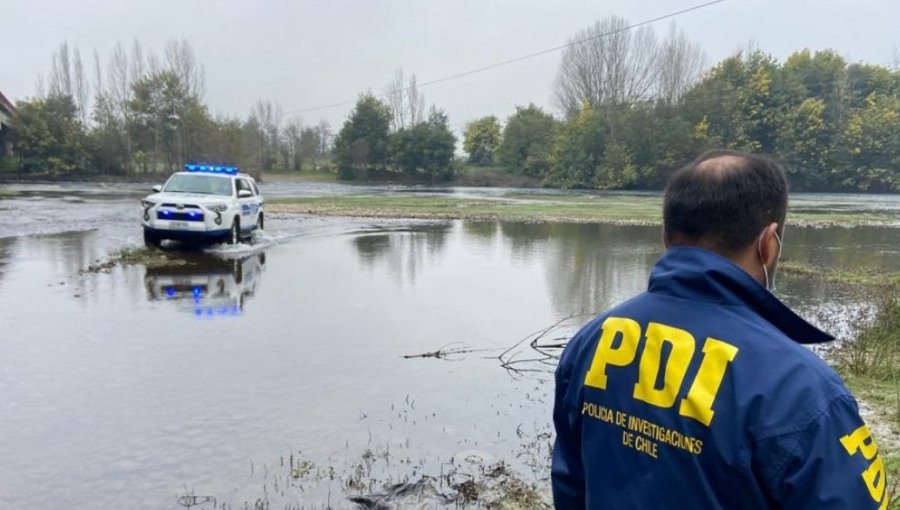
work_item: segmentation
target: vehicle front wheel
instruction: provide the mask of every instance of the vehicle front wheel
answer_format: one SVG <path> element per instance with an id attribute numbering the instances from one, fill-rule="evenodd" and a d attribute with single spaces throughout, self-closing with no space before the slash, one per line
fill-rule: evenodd
<path id="1" fill-rule="evenodd" d="M 143 233 L 143 236 L 145 247 L 150 248 L 159 248 L 161 241 L 157 235 L 145 229 Z"/>
<path id="2" fill-rule="evenodd" d="M 264 229 L 264 216 L 261 212 L 258 216 L 256 227 L 256 230 L 261 231 L 265 230 Z"/>
<path id="3" fill-rule="evenodd" d="M 235 218 L 233 222 L 227 238 L 228 244 L 234 245 L 239 244 L 241 240 L 240 235 L 240 224 L 239 219 Z"/>

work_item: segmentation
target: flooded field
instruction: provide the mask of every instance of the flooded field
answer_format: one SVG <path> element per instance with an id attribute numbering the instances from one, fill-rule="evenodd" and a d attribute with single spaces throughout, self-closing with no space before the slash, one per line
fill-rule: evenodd
<path id="1" fill-rule="evenodd" d="M 110 186 L 97 191 L 88 185 L 14 187 L 15 197 L 0 200 L 0 352 L 0 508 L 213 508 L 294 508 L 352 508 L 351 495 L 374 508 L 384 483 L 421 482 L 407 487 L 436 506 L 457 504 L 440 498 L 454 486 L 459 495 L 467 480 L 504 471 L 547 496 L 553 368 L 521 340 L 540 336 L 549 343 L 572 333 L 587 317 L 644 289 L 650 268 L 661 252 L 659 227 L 578 224 L 329 219 L 290 215 L 267 218 L 267 232 L 249 244 L 200 250 L 171 247 L 152 263 L 102 264 L 119 250 L 139 244 L 138 199 L 145 192 L 136 186 Z M 793 228 L 786 233 L 784 259 L 818 266 L 900 271 L 900 228 L 872 227 Z M 866 305 L 857 287 L 784 274 L 778 277 L 778 294 L 808 317 Z M 805 197 L 801 207 L 817 211 L 877 208 L 900 212 L 900 197 Z M 264 186 L 263 193 L 271 197 L 360 192 L 360 187 L 285 185 Z M 418 192 L 496 196 L 497 190 L 424 190 Z"/>

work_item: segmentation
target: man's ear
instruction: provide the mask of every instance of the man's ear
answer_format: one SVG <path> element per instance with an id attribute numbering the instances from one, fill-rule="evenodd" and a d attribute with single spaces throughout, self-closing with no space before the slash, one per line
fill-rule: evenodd
<path id="1" fill-rule="evenodd" d="M 771 222 L 763 232 L 760 244 L 760 255 L 766 265 L 770 266 L 776 261 L 780 254 L 780 244 L 777 238 L 777 232 L 779 224 L 776 222 Z"/>
<path id="2" fill-rule="evenodd" d="M 665 249 L 669 248 L 670 243 L 668 235 L 665 231 L 663 231 L 662 236 L 662 243 Z"/>

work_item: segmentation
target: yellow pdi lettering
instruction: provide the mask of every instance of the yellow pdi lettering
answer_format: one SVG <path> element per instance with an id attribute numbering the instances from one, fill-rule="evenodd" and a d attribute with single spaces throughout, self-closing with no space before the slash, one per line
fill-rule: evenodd
<path id="1" fill-rule="evenodd" d="M 640 325 L 632 319 L 617 317 L 608 317 L 602 325 L 602 332 L 595 351 L 591 366 L 586 375 L 584 385 L 605 390 L 607 386 L 607 378 L 606 371 L 607 365 L 620 366 L 626 366 L 634 361 L 641 332 Z M 617 347 L 613 347 L 616 337 L 622 338 Z"/>
<path id="2" fill-rule="evenodd" d="M 695 341 L 693 336 L 685 330 L 650 321 L 647 328 L 644 351 L 641 357 L 639 368 L 639 379 L 633 390 L 633 398 L 663 408 L 672 407 L 680 389 L 695 349 Z M 673 347 L 664 367 L 662 364 L 662 352 L 664 343 L 668 343 Z M 660 370 L 663 370 L 663 387 L 658 389 L 655 386 Z"/>
<path id="3" fill-rule="evenodd" d="M 851 433 L 840 438 L 840 442 L 848 454 L 852 456 L 859 452 L 870 464 L 861 474 L 870 495 L 874 501 L 881 503 L 879 510 L 887 507 L 888 499 L 885 495 L 886 484 L 886 472 L 883 460 L 878 453 L 878 447 L 867 425 L 862 425 Z"/>
<path id="4" fill-rule="evenodd" d="M 734 359 L 739 351 L 737 347 L 709 336 L 704 343 L 703 352 L 703 359 L 693 383 L 687 395 L 681 402 L 679 410 L 680 415 L 694 419 L 707 426 L 711 424 L 714 414 L 712 407 L 725 375 L 728 366 Z"/>
<path id="5" fill-rule="evenodd" d="M 690 332 L 673 326 L 651 321 L 647 327 L 645 344 L 638 367 L 638 379 L 633 387 L 632 397 L 636 400 L 662 408 L 673 408 L 681 391 L 689 367 L 695 356 L 696 340 Z M 702 362 L 685 398 L 681 400 L 678 412 L 682 416 L 694 419 L 707 426 L 711 424 L 714 414 L 712 408 L 730 364 L 738 353 L 738 348 L 722 340 L 709 337 L 704 342 Z M 632 364 L 635 360 L 642 334 L 642 327 L 632 319 L 620 317 L 609 317 L 604 322 L 591 365 L 585 376 L 584 385 L 606 391 L 608 382 L 607 370 L 609 366 L 623 367 Z M 663 348 L 666 343 L 672 347 L 663 365 Z M 657 382 L 662 375 L 662 387 L 657 388 Z"/>
<path id="6" fill-rule="evenodd" d="M 866 460 L 870 460 L 874 459 L 878 452 L 878 447 L 873 438 L 869 429 L 866 425 L 862 425 L 853 432 L 840 438 L 840 441 L 849 455 L 854 455 L 857 451 L 861 452 Z"/>

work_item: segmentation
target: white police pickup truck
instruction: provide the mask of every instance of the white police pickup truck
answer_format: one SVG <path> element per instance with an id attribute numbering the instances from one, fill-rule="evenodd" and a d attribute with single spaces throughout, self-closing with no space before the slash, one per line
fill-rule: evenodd
<path id="1" fill-rule="evenodd" d="M 250 235 L 255 230 L 262 230 L 264 226 L 263 199 L 253 178 L 248 175 L 240 173 L 237 167 L 220 166 L 203 164 L 185 164 L 184 171 L 174 173 L 163 186 L 153 186 L 154 193 L 141 200 L 143 233 L 145 245 L 149 247 L 158 247 L 163 239 L 169 239 L 193 242 L 211 242 L 224 241 L 234 245 Z"/>

